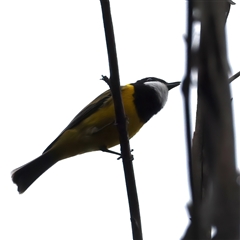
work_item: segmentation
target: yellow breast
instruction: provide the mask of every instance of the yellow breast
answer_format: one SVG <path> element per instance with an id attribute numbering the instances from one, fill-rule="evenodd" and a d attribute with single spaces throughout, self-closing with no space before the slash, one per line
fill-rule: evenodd
<path id="1" fill-rule="evenodd" d="M 119 144 L 119 138 L 115 118 L 114 104 L 113 104 L 112 98 L 101 108 L 89 117 L 82 122 L 78 127 L 79 133 L 81 133 L 81 143 L 85 145 L 85 148 L 88 148 L 88 151 L 99 150 L 100 147 L 105 147 L 110 148 L 118 144 Z M 125 85 L 127 86 L 122 87 L 122 97 L 125 113 L 127 120 L 127 127 L 129 138 L 133 137 L 137 133 L 144 123 L 139 120 L 134 103 L 134 96 L 133 98 L 134 90 L 134 86 L 130 85 Z"/>
<path id="2" fill-rule="evenodd" d="M 113 98 L 109 98 L 103 105 L 92 114 L 74 127 L 67 130 L 63 132 L 54 144 L 51 149 L 53 151 L 60 156 L 59 159 L 62 159 L 76 155 L 92 151 L 100 150 L 102 148 L 110 148 L 118 144 L 119 144 L 119 136 L 116 124 L 114 106 L 112 99 Z M 122 98 L 126 116 L 127 120 L 127 127 L 129 138 L 133 137 L 137 133 L 144 123 L 140 121 L 135 108 L 133 95 L 134 93 L 134 86 L 130 85 L 127 85 L 121 88 L 122 92 Z"/>

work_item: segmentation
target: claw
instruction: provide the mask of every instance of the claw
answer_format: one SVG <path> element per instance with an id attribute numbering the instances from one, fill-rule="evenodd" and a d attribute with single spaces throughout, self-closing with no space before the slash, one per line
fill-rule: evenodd
<path id="1" fill-rule="evenodd" d="M 113 154 L 118 155 L 120 156 L 116 159 L 119 160 L 122 158 L 121 153 L 116 152 L 108 149 L 105 147 L 103 147 L 99 149 L 101 150 L 101 151 Z M 131 153 L 131 159 L 133 162 L 134 158 L 134 157 Z M 133 149 L 131 149 L 131 152 L 133 152 Z"/>

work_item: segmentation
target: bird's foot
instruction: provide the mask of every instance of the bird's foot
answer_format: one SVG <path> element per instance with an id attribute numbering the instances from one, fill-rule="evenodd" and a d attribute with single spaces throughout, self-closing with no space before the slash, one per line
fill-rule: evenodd
<path id="1" fill-rule="evenodd" d="M 108 149 L 105 147 L 103 147 L 99 149 L 101 150 L 101 151 L 113 154 L 118 155 L 120 156 L 116 159 L 119 160 L 123 157 L 122 156 L 121 153 L 116 152 Z M 132 154 L 131 155 L 131 160 L 134 160 L 134 158 Z M 133 150 L 134 149 L 131 149 L 131 153 Z"/>

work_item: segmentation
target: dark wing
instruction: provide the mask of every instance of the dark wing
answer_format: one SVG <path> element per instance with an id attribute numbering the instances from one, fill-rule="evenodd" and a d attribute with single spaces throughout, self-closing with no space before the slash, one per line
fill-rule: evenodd
<path id="1" fill-rule="evenodd" d="M 70 123 L 60 134 L 44 151 L 43 153 L 44 153 L 52 147 L 53 145 L 65 131 L 73 128 L 77 125 L 82 121 L 91 115 L 99 109 L 104 103 L 111 98 L 111 94 L 110 90 L 108 90 L 106 91 L 100 95 L 90 103 L 75 116 L 75 117 Z"/>

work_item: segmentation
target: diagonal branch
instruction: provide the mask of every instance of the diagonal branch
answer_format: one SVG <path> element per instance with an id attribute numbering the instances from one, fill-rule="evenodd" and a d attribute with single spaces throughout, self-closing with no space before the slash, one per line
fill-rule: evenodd
<path id="1" fill-rule="evenodd" d="M 120 82 L 119 75 L 115 42 L 113 27 L 110 9 L 110 5 L 109 0 L 100 0 L 102 11 L 105 33 L 106 40 L 108 53 L 110 73 L 110 81 L 108 81 L 111 90 L 115 108 L 116 120 L 118 130 L 121 149 L 121 154 L 123 161 L 123 165 L 125 177 L 127 191 L 130 211 L 133 236 L 133 240 L 142 240 L 142 234 L 140 214 L 138 199 L 133 167 L 132 161 L 132 157 L 129 144 L 126 122 L 120 89 Z"/>
<path id="2" fill-rule="evenodd" d="M 234 80 L 240 76 L 240 71 L 238 72 L 229 78 L 229 83 L 233 82 Z"/>

